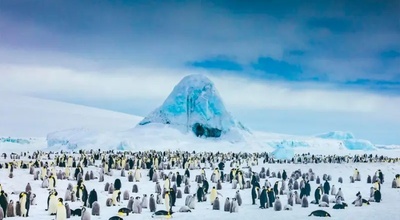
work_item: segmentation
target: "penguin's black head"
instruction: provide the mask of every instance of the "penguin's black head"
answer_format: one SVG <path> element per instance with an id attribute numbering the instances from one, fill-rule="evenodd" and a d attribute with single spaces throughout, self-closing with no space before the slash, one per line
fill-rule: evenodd
<path id="1" fill-rule="evenodd" d="M 63 203 L 63 199 L 62 198 L 58 198 L 58 201 L 62 203 Z"/>

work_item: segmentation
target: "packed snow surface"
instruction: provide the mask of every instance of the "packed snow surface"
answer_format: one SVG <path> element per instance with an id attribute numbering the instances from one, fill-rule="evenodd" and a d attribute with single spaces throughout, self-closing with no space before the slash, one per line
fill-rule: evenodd
<path id="1" fill-rule="evenodd" d="M 213 210 L 209 201 L 210 195 L 206 196 L 207 202 L 196 203 L 195 209 L 188 213 L 179 213 L 178 210 L 184 205 L 187 194 L 183 194 L 184 184 L 177 188 L 182 191 L 183 198 L 177 200 L 172 219 L 192 219 L 196 220 L 211 219 L 267 219 L 283 219 L 287 220 L 310 219 L 320 219 L 316 217 L 307 217 L 311 212 L 317 210 L 325 210 L 333 217 L 329 218 L 336 220 L 369 219 L 373 216 L 378 216 L 383 219 L 397 219 L 398 213 L 398 203 L 400 199 L 400 189 L 391 189 L 391 182 L 395 174 L 400 173 L 399 163 L 359 163 L 327 164 L 323 163 L 317 164 L 263 164 L 260 159 L 259 165 L 252 166 L 252 171 L 259 172 L 262 167 L 276 173 L 286 169 L 287 174 L 299 169 L 304 173 L 310 169 L 322 179 L 323 174 L 329 174 L 333 178 L 329 185 L 335 185 L 336 189 L 341 188 L 343 192 L 344 198 L 349 207 L 343 210 L 332 210 L 333 203 L 330 207 L 322 208 L 310 203 L 308 208 L 303 208 L 299 205 L 294 205 L 292 211 L 274 211 L 273 208 L 259 209 L 260 201 L 256 199 L 256 205 L 252 205 L 251 196 L 251 189 L 239 190 L 243 201 L 237 213 L 224 212 L 223 209 L 226 198 L 233 198 L 237 190 L 232 188 L 232 184 L 228 182 L 222 183 L 222 189 L 218 190 L 221 210 Z M 105 181 L 100 183 L 98 179 L 83 181 L 89 191 L 96 189 L 100 206 L 100 216 L 91 216 L 91 219 L 106 220 L 113 216 L 119 215 L 117 210 L 127 206 L 128 201 L 122 199 L 116 206 L 106 207 L 106 199 L 112 197 L 104 189 L 105 183 L 113 183 L 118 177 L 122 183 L 121 192 L 128 191 L 130 196 L 143 198 L 143 194 L 154 194 L 155 182 L 149 181 L 147 169 L 140 169 L 142 179 L 138 182 L 128 182 L 128 177 L 121 177 L 121 171 L 113 170 L 113 176 L 105 175 Z M 30 206 L 29 219 L 53 220 L 55 216 L 51 216 L 45 211 L 49 189 L 41 188 L 42 181 L 33 181 L 33 175 L 29 175 L 29 169 L 14 169 L 14 178 L 8 178 L 9 169 L 0 169 L 0 183 L 4 191 L 8 193 L 9 199 L 15 201 L 19 201 L 18 192 L 25 191 L 25 187 L 29 182 L 36 197 L 36 205 Z M 373 185 L 366 182 L 367 175 L 374 175 L 378 168 L 384 173 L 386 182 L 381 185 L 382 203 L 372 203 L 358 208 L 351 204 L 356 198 L 356 193 L 360 192 L 363 198 L 369 199 L 370 189 Z M 57 180 L 58 197 L 64 198 L 68 184 L 76 185 L 76 180 Z M 190 195 L 197 191 L 197 184 L 194 177 L 201 174 L 199 169 L 190 170 Z M 152 219 L 150 209 L 143 209 L 142 214 L 132 214 L 122 219 Z M 348 176 L 352 176 L 355 168 L 359 170 L 361 177 L 361 182 L 350 183 Z M 83 169 L 84 173 L 93 171 L 97 178 L 99 174 L 99 167 L 91 166 Z M 208 164 L 202 164 L 208 181 L 213 171 Z M 70 209 L 82 208 L 82 203 L 78 201 L 72 202 L 68 201 Z M 309 201 L 313 200 L 314 191 L 318 185 L 315 181 L 311 181 L 311 194 Z M 183 174 L 185 170 L 178 168 L 170 170 L 163 170 L 166 175 L 170 172 Z M 283 206 L 287 205 L 287 195 L 279 195 Z M 281 179 L 269 177 L 268 181 L 273 185 L 277 180 L 281 184 Z M 223 172 L 228 173 L 232 169 L 227 162 Z M 165 204 L 157 204 L 157 210 L 165 210 Z M 138 186 L 138 193 L 132 193 L 133 184 Z M 249 172 L 245 165 L 241 165 L 239 169 Z M 55 167 L 56 172 L 65 170 L 63 168 Z M 343 177 L 344 183 L 337 182 L 339 177 Z M 209 181 L 210 188 L 217 185 Z M 261 179 L 260 184 L 264 185 L 266 179 Z M 160 186 L 164 186 L 164 181 L 160 179 Z M 6 162 L 1 157 L 0 164 Z M 329 200 L 335 197 L 329 194 Z M 16 217 L 12 219 L 26 219 L 20 217 Z M 81 219 L 75 216 L 70 219 Z M 21 157 L 25 162 L 28 158 Z M 40 171 L 39 167 L 34 171 Z M 98 160 L 96 166 L 100 165 Z"/>

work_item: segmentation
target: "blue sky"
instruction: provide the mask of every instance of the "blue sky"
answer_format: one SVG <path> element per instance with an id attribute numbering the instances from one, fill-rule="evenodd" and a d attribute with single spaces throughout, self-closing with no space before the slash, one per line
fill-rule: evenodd
<path id="1" fill-rule="evenodd" d="M 400 143 L 400 116 L 398 110 L 400 100 L 400 1 L 306 1 L 236 1 L 232 0 L 208 1 L 106 1 L 102 2 L 82 1 L 24 1 L 2 0 L 0 4 L 0 70 L 4 80 L 0 81 L 0 91 L 17 93 L 105 108 L 144 116 L 162 102 L 182 76 L 192 73 L 203 73 L 215 81 L 230 111 L 240 120 L 253 129 L 296 134 L 313 134 L 333 130 L 351 131 L 358 137 L 371 140 L 376 143 Z"/>

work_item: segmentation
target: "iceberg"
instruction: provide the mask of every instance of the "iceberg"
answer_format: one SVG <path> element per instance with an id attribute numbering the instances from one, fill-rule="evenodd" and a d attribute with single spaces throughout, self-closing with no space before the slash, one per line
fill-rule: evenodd
<path id="1" fill-rule="evenodd" d="M 227 111 L 223 102 L 213 82 L 204 75 L 190 75 L 183 78 L 174 88 L 163 104 L 152 112 L 139 123 L 138 126 L 144 126 L 155 123 L 168 125 L 179 130 L 184 133 L 190 133 L 190 132 L 199 137 L 214 138 L 218 138 L 228 133 L 233 130 L 251 132 L 239 122 L 233 118 L 231 114 Z"/>
<path id="2" fill-rule="evenodd" d="M 289 160 L 293 158 L 295 154 L 293 148 L 284 147 L 282 146 L 278 146 L 272 153 L 273 158 L 281 160 Z"/>

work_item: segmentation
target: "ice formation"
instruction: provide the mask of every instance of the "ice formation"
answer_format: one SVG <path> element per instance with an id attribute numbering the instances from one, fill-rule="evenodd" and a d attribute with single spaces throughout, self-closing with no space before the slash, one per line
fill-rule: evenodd
<path id="1" fill-rule="evenodd" d="M 222 100 L 213 82 L 203 75 L 190 75 L 183 78 L 178 85 L 176 85 L 172 92 L 161 106 L 153 111 L 139 123 L 139 126 L 143 126 L 152 123 L 166 124 L 170 126 L 178 129 L 185 133 L 192 132 L 197 136 L 206 137 L 220 137 L 226 134 L 232 130 L 236 130 L 249 131 L 240 122 L 236 121 L 226 109 Z"/>

